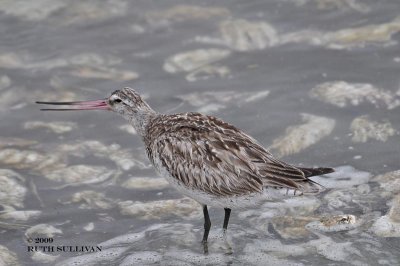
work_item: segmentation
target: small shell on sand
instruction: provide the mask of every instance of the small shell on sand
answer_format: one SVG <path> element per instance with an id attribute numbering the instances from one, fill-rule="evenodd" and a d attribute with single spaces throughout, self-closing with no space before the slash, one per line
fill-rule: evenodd
<path id="1" fill-rule="evenodd" d="M 334 216 L 326 216 L 322 217 L 319 221 L 313 221 L 307 224 L 306 228 L 313 231 L 315 230 L 325 232 L 332 232 L 345 231 L 353 229 L 357 226 L 357 221 L 355 216 L 353 215 L 336 215 Z"/>
<path id="2" fill-rule="evenodd" d="M 285 132 L 285 135 L 274 140 L 273 144 L 270 147 L 271 151 L 279 157 L 297 153 L 305 149 L 321 140 L 323 138 L 331 134 L 335 126 L 335 120 L 330 118 L 307 114 L 302 113 L 302 117 L 304 124 L 292 126 L 288 127 Z"/>
<path id="3" fill-rule="evenodd" d="M 137 218 L 146 220 L 151 219 L 160 219 L 167 216 L 174 215 L 181 217 L 184 219 L 192 219 L 201 217 L 202 214 L 200 205 L 195 201 L 191 199 L 187 198 L 180 198 L 182 199 L 161 200 L 157 201 L 145 202 L 135 201 L 137 202 L 130 201 L 126 201 L 118 203 L 121 213 L 125 215 L 137 216 Z"/>
<path id="4" fill-rule="evenodd" d="M 356 106 L 364 102 L 368 102 L 374 105 L 375 107 L 384 106 L 388 109 L 393 109 L 400 106 L 400 99 L 392 92 L 377 88 L 370 84 L 358 83 L 350 83 L 343 81 L 334 81 L 320 84 L 311 90 L 309 94 L 312 98 L 318 99 L 322 101 L 342 108 L 348 105 Z"/>
<path id="5" fill-rule="evenodd" d="M 364 115 L 356 118 L 352 122 L 350 128 L 353 134 L 352 141 L 355 142 L 367 142 L 369 138 L 381 141 L 386 142 L 389 137 L 395 135 L 396 131 L 392 126 L 392 124 L 387 120 L 382 121 L 381 123 L 376 121 L 371 121 L 368 116 Z"/>

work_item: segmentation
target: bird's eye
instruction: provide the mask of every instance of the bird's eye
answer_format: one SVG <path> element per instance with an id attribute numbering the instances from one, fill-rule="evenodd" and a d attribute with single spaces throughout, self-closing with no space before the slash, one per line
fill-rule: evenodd
<path id="1" fill-rule="evenodd" d="M 121 103 L 122 101 L 122 100 L 118 98 L 113 101 L 116 103 Z"/>

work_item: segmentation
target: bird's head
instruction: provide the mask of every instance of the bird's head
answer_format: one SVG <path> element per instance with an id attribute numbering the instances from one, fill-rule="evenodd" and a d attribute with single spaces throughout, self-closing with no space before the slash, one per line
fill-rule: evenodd
<path id="1" fill-rule="evenodd" d="M 115 112 L 121 115 L 128 120 L 130 120 L 129 118 L 133 116 L 139 115 L 144 112 L 151 112 L 152 110 L 146 102 L 142 100 L 141 96 L 132 88 L 127 87 L 122 89 L 114 91 L 111 96 L 105 99 L 105 102 L 110 110 Z"/>
<path id="2" fill-rule="evenodd" d="M 42 104 L 68 106 L 67 108 L 52 108 L 40 109 L 44 111 L 59 111 L 82 110 L 104 110 L 113 111 L 119 114 L 134 125 L 133 126 L 139 131 L 144 129 L 143 128 L 149 119 L 155 112 L 141 97 L 134 89 L 126 87 L 115 91 L 107 98 L 99 100 L 89 101 L 65 102 L 46 102 L 38 101 L 35 103 Z"/>
<path id="3" fill-rule="evenodd" d="M 63 102 L 48 102 L 38 101 L 35 103 L 42 104 L 52 105 L 69 106 L 62 108 L 46 108 L 40 110 L 47 111 L 53 111 L 94 110 L 107 110 L 116 112 L 123 116 L 128 115 L 133 115 L 137 113 L 145 112 L 151 110 L 149 106 L 133 88 L 126 87 L 115 91 L 107 98 L 99 100 L 89 101 Z"/>

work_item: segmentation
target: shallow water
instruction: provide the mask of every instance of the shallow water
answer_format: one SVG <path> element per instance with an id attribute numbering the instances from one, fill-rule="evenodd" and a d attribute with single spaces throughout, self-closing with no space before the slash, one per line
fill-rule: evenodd
<path id="1" fill-rule="evenodd" d="M 211 1 L 164 1 L 160 3 L 145 1 L 71 1 L 51 0 L 29 1 L 3 0 L 0 7 L 0 265 L 145 265 L 150 264 L 173 265 L 266 265 L 350 264 L 355 265 L 400 264 L 400 258 L 400 136 L 400 91 L 399 87 L 400 53 L 400 6 L 397 0 L 373 1 L 350 0 L 220 1 L 217 6 Z M 267 202 L 258 208 L 232 212 L 228 233 L 229 248 L 222 237 L 223 210 L 211 209 L 212 227 L 208 255 L 204 256 L 200 242 L 203 226 L 200 205 L 182 196 L 157 177 L 145 155 L 141 140 L 125 121 L 111 113 L 98 111 L 55 113 L 40 112 L 35 100 L 65 101 L 103 98 L 123 86 L 135 87 L 159 112 L 200 111 L 218 116 L 244 130 L 282 159 L 297 165 L 336 167 L 337 173 L 314 179 L 330 189 L 317 197 L 299 197 L 280 202 Z M 29 238 L 53 238 L 52 246 L 102 246 L 102 252 L 28 252 Z"/>

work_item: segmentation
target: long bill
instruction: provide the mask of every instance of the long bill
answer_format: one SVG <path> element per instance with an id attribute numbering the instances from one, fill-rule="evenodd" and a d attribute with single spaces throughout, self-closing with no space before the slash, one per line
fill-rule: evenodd
<path id="1" fill-rule="evenodd" d="M 86 101 L 64 102 L 50 102 L 36 101 L 37 104 L 56 105 L 62 105 L 71 106 L 67 108 L 47 108 L 41 109 L 39 110 L 46 111 L 65 111 L 86 110 L 111 110 L 107 103 L 107 99 L 100 99 L 102 100 Z"/>

